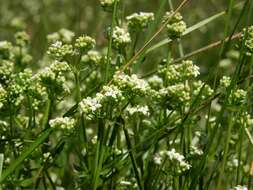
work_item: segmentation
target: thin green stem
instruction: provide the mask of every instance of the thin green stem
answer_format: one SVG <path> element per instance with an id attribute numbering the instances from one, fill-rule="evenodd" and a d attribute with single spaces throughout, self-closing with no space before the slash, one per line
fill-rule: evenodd
<path id="1" fill-rule="evenodd" d="M 52 101 L 51 98 L 48 98 L 47 102 L 46 103 L 45 111 L 44 112 L 42 125 L 44 129 L 48 128 L 48 123 L 50 115 Z"/>
<path id="2" fill-rule="evenodd" d="M 110 63 L 111 59 L 112 47 L 112 31 L 116 25 L 117 13 L 118 1 L 115 1 L 113 8 L 113 12 L 112 19 L 111 27 L 109 33 L 109 42 L 106 59 L 106 68 L 105 77 L 105 81 L 107 84 L 109 77 Z"/>
<path id="3" fill-rule="evenodd" d="M 231 137 L 231 135 L 233 124 L 233 120 L 234 114 L 232 113 L 233 114 L 229 115 L 228 121 L 228 125 L 226 137 L 224 152 L 222 160 L 222 162 L 219 172 L 217 185 L 216 189 L 219 190 L 224 189 L 224 187 L 221 187 L 222 177 L 223 179 L 225 166 L 227 159 L 228 155 L 229 145 Z"/>
<path id="4" fill-rule="evenodd" d="M 131 161 L 134 171 L 138 186 L 140 190 L 144 190 L 140 175 L 138 169 L 136 160 L 134 156 L 131 143 L 129 135 L 127 130 L 123 124 L 123 128 L 126 139 L 126 141 L 129 153 Z"/>

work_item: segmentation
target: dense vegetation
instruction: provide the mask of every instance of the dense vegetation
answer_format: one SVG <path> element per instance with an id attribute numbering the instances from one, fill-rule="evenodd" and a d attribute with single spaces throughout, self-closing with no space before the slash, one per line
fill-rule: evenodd
<path id="1" fill-rule="evenodd" d="M 24 0 L 1 0 L 0 13 L 0 190 L 43 189 L 58 190 L 89 189 L 189 190 L 227 189 L 236 190 L 253 189 L 253 144 L 252 91 L 253 41 L 253 1 L 249 0 L 204 1 L 142 0 L 129 1 L 117 0 Z"/>

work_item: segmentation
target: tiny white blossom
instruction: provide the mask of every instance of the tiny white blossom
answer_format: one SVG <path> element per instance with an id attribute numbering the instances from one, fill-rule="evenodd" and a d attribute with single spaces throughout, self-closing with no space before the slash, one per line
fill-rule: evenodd
<path id="1" fill-rule="evenodd" d="M 75 122 L 76 121 L 72 118 L 66 117 L 60 117 L 53 119 L 49 121 L 49 125 L 54 128 L 57 128 L 58 127 L 62 129 L 70 129 L 74 128 Z"/>
<path id="2" fill-rule="evenodd" d="M 126 108 L 126 112 L 131 116 L 135 114 L 138 114 L 139 115 L 148 117 L 150 113 L 149 112 L 148 106 L 142 106 L 138 105 L 134 107 L 128 107 Z"/>

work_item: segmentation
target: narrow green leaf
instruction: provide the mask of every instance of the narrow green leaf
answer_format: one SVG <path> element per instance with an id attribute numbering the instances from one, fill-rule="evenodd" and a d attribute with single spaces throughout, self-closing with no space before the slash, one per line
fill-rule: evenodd
<path id="1" fill-rule="evenodd" d="M 46 140 L 52 131 L 52 128 L 50 128 L 46 130 L 36 139 L 38 140 L 35 141 L 25 150 L 23 152 L 8 168 L 4 171 L 0 179 L 0 183 L 1 183 L 19 166 L 20 166 L 25 159 L 41 144 Z"/>

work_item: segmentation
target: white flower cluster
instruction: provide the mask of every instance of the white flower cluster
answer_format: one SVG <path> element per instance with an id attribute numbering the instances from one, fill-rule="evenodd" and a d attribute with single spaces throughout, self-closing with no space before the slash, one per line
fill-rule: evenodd
<path id="1" fill-rule="evenodd" d="M 153 88 L 156 89 L 160 89 L 163 85 L 163 79 L 160 77 L 156 75 L 152 75 L 154 76 L 151 76 L 148 80 L 149 85 Z"/>
<path id="2" fill-rule="evenodd" d="M 123 95 L 122 97 L 122 93 L 116 86 L 112 85 L 109 85 L 111 86 L 104 86 L 102 92 L 103 93 L 97 93 L 94 98 L 88 97 L 82 100 L 79 105 L 82 113 L 84 113 L 87 119 L 92 119 L 95 117 L 93 116 L 99 115 L 100 112 L 104 104 L 109 101 L 112 102 L 117 103 L 124 99 Z"/>
<path id="3" fill-rule="evenodd" d="M 1 82 L 6 83 L 8 83 L 12 73 L 14 69 L 14 63 L 8 60 L 1 60 L 0 63 L 0 78 Z"/>
<path id="4" fill-rule="evenodd" d="M 64 74 L 65 72 L 70 71 L 70 69 L 69 65 L 65 62 L 54 61 L 49 67 L 46 67 L 42 70 L 37 73 L 34 77 L 37 80 L 45 87 L 49 89 L 52 88 L 54 88 L 54 90 L 57 90 L 56 95 L 58 94 L 62 94 L 62 92 L 67 92 L 69 91 L 65 83 L 66 80 Z"/>
<path id="5" fill-rule="evenodd" d="M 168 157 L 171 161 L 175 161 L 179 162 L 180 168 L 181 166 L 182 171 L 185 171 L 190 169 L 191 165 L 189 164 L 185 161 L 185 157 L 182 155 L 176 152 L 174 148 L 169 151 L 167 152 L 166 153 Z"/>
<path id="6" fill-rule="evenodd" d="M 241 105 L 245 103 L 246 103 L 247 93 L 245 90 L 240 89 L 236 89 L 232 91 L 228 98 L 228 101 L 230 105 Z"/>
<path id="7" fill-rule="evenodd" d="M 186 104 L 191 99 L 190 94 L 190 90 L 189 86 L 182 83 L 178 83 L 178 84 L 173 85 L 166 87 L 168 88 L 163 88 L 159 90 L 158 98 L 169 98 L 171 100 L 175 100 L 173 101 L 175 104 L 180 103 L 178 104 L 184 103 Z"/>
<path id="8" fill-rule="evenodd" d="M 172 167 L 175 168 L 177 173 L 181 174 L 181 173 L 186 171 L 190 169 L 191 167 L 191 165 L 186 161 L 184 156 L 180 154 L 179 154 L 174 148 L 169 151 L 161 151 L 157 154 L 155 155 L 153 159 L 154 161 L 157 165 L 161 165 L 163 161 L 167 160 L 164 158 L 168 158 L 169 161 L 173 164 Z"/>
<path id="9" fill-rule="evenodd" d="M 147 28 L 150 23 L 154 20 L 154 15 L 153 13 L 145 12 L 141 12 L 139 13 L 135 13 L 126 17 L 127 23 L 130 30 L 131 31 L 136 31 L 141 30 Z"/>
<path id="10" fill-rule="evenodd" d="M 145 80 L 141 79 L 139 79 L 137 75 L 134 74 L 130 76 L 125 74 L 116 74 L 113 81 L 116 86 L 121 90 L 125 92 L 131 92 L 135 94 L 144 95 L 145 95 L 149 94 L 151 89 L 149 85 Z"/>
<path id="11" fill-rule="evenodd" d="M 67 117 L 60 117 L 53 119 L 49 121 L 49 125 L 53 128 L 58 128 L 65 129 L 69 130 L 74 128 L 75 124 L 75 119 Z"/>
<path id="12" fill-rule="evenodd" d="M 1 84 L 0 85 L 0 110 L 2 108 L 5 102 L 7 97 L 7 93 L 5 89 L 3 88 Z"/>
<path id="13" fill-rule="evenodd" d="M 126 111 L 130 116 L 137 115 L 145 117 L 147 117 L 151 114 L 150 113 L 148 106 L 144 106 L 138 105 L 137 106 L 131 107 L 130 106 L 126 108 Z"/>
<path id="14" fill-rule="evenodd" d="M 230 189 L 231 190 L 248 190 L 247 186 L 243 186 L 239 185 L 235 187 Z"/>
<path id="15" fill-rule="evenodd" d="M 99 100 L 96 96 L 95 98 L 88 97 L 84 99 L 83 99 L 80 103 L 79 105 L 81 110 L 81 112 L 85 114 L 87 119 L 92 119 L 97 113 L 100 109 L 102 106 L 102 104 L 100 104 L 100 98 Z"/>
<path id="16" fill-rule="evenodd" d="M 87 54 L 83 55 L 81 59 L 81 62 L 84 63 L 88 63 L 94 65 L 92 64 L 99 65 L 101 63 L 102 59 L 102 57 L 98 51 L 92 50 L 90 51 L 88 51 Z"/>
<path id="17" fill-rule="evenodd" d="M 11 80 L 7 88 L 8 96 L 9 101 L 16 106 L 19 106 L 24 99 L 25 97 L 25 93 L 27 93 L 28 89 L 31 84 L 31 82 L 30 80 L 32 76 L 32 71 L 29 69 L 24 70 L 24 71 L 17 74 L 13 75 Z"/>
<path id="18" fill-rule="evenodd" d="M 49 48 L 47 52 L 47 54 L 54 58 L 58 60 L 62 60 L 64 58 L 69 55 L 73 55 L 74 51 L 72 45 L 67 44 L 63 44 L 62 41 L 57 41 L 53 43 Z"/>
<path id="19" fill-rule="evenodd" d="M 182 63 L 178 64 L 172 64 L 167 67 L 160 70 L 159 71 L 160 74 L 163 75 L 168 83 L 182 82 L 190 78 L 194 78 L 196 77 L 200 74 L 199 69 L 199 67 L 193 64 L 194 63 L 190 60 L 185 60 L 187 61 L 182 61 Z"/>
<path id="20" fill-rule="evenodd" d="M 193 144 L 190 148 L 190 155 L 195 156 L 201 156 L 203 153 L 203 151 L 196 146 L 194 145 Z"/>
<path id="21" fill-rule="evenodd" d="M 239 166 L 239 160 L 233 156 L 230 160 L 227 161 L 227 166 L 228 170 L 233 171 Z M 242 162 L 241 163 L 242 165 Z"/>
<path id="22" fill-rule="evenodd" d="M 124 29 L 117 26 L 116 27 L 112 29 L 112 44 L 115 49 L 119 50 L 123 48 L 127 45 L 131 43 L 131 38 L 129 32 L 128 32 Z"/>
<path id="23" fill-rule="evenodd" d="M 117 102 L 118 101 L 122 100 L 124 98 L 122 94 L 121 90 L 119 90 L 116 86 L 112 85 L 108 86 L 104 86 L 103 89 L 103 98 L 105 99 L 110 98 L 108 99 L 112 99 Z"/>

